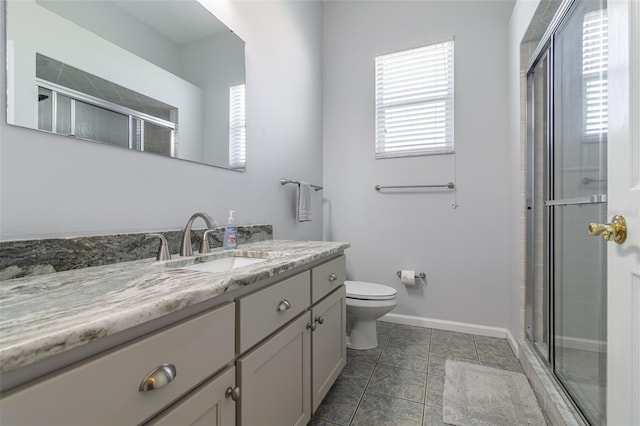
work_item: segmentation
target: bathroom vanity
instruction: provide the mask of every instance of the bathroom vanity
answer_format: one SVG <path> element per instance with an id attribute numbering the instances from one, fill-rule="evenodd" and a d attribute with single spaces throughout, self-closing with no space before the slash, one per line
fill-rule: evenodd
<path id="1" fill-rule="evenodd" d="M 346 363 L 345 256 L 346 243 L 267 241 L 247 245 L 236 251 L 216 251 L 211 254 L 162 262 L 144 260 L 1 282 L 0 355 L 3 391 L 0 401 L 0 423 L 9 425 L 48 424 L 82 425 L 111 424 L 183 425 L 193 424 L 252 425 L 306 425 Z M 229 257 L 255 258 L 257 262 L 216 272 L 197 270 L 201 265 Z M 31 306 L 37 312 L 21 312 L 16 309 Z"/>

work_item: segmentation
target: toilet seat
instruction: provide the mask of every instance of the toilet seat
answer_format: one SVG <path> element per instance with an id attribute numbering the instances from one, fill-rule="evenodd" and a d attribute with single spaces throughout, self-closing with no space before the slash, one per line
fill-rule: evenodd
<path id="1" fill-rule="evenodd" d="M 367 282 L 355 281 L 345 281 L 346 289 L 346 296 L 348 299 L 369 300 L 391 300 L 395 299 L 397 292 L 394 288 L 384 285 Z"/>

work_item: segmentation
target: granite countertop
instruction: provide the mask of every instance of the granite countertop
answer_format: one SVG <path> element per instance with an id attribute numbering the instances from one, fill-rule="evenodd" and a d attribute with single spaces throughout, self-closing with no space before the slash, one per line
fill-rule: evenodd
<path id="1" fill-rule="evenodd" d="M 349 247 L 349 243 L 270 240 L 241 245 L 238 250 L 228 251 L 217 249 L 207 255 L 195 256 L 211 258 L 236 254 L 251 257 L 264 257 L 267 261 L 219 273 L 194 271 L 178 268 L 193 262 L 193 258 L 174 257 L 171 261 L 159 261 L 148 259 L 15 279 L 0 282 L 0 373 L 8 372 L 144 323 L 178 311 L 248 285 L 338 253 Z"/>

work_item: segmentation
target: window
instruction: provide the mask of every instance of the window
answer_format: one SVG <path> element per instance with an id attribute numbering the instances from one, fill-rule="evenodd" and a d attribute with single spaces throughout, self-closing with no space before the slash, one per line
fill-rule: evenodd
<path id="1" fill-rule="evenodd" d="M 448 153 L 453 152 L 454 118 L 454 70 L 453 39 L 445 42 L 376 57 L 375 61 L 376 77 L 376 100 L 375 104 L 376 140 L 376 158 L 383 158 Z"/>
<path id="2" fill-rule="evenodd" d="M 596 139 L 607 133 L 608 125 L 608 81 L 607 72 L 608 50 L 608 22 L 607 9 L 590 12 L 585 15 L 583 23 L 583 41 L 582 45 L 583 63 L 583 128 L 587 140 Z"/>
<path id="3" fill-rule="evenodd" d="M 246 120 L 245 115 L 245 84 L 230 86 L 230 109 L 229 132 L 229 164 L 232 169 L 236 169 L 244 168 L 246 164 L 246 135 L 245 124 Z"/>

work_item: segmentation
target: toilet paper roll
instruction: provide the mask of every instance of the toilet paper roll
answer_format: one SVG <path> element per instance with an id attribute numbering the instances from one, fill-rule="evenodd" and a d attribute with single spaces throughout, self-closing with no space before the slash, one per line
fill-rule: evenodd
<path id="1" fill-rule="evenodd" d="M 401 283 L 406 286 L 414 286 L 416 283 L 415 275 L 415 271 L 411 270 L 401 270 Z"/>

